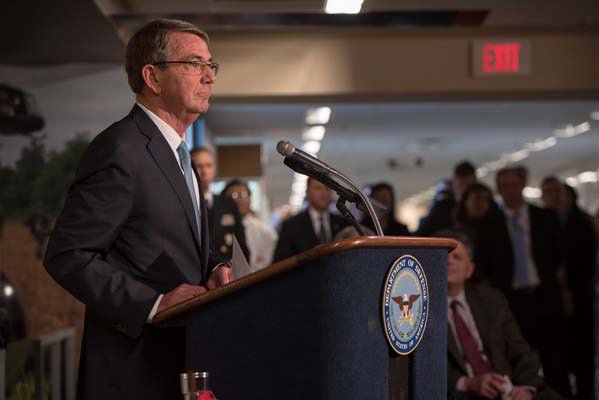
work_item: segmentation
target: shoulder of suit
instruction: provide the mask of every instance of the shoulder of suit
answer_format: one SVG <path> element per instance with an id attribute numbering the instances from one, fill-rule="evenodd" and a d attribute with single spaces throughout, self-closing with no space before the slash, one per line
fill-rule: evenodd
<path id="1" fill-rule="evenodd" d="M 120 120 L 112 124 L 95 137 L 90 145 L 114 147 L 115 149 L 126 150 L 140 142 L 147 142 L 147 139 L 141 135 L 134 134 L 140 130 L 129 114 Z"/>
<path id="2" fill-rule="evenodd" d="M 282 227 L 289 226 L 294 226 L 299 222 L 307 218 L 309 220 L 310 220 L 308 210 L 306 209 L 291 217 L 290 217 L 283 222 Z"/>
<path id="3" fill-rule="evenodd" d="M 331 222 L 341 225 L 349 225 L 349 222 L 343 217 L 339 215 L 330 213 Z"/>
<path id="4" fill-rule="evenodd" d="M 487 303 L 495 303 L 502 302 L 506 301 L 504 296 L 502 292 L 498 289 L 488 285 L 484 283 L 477 283 L 467 282 L 465 289 L 467 298 L 470 303 L 472 298 L 479 299 Z"/>

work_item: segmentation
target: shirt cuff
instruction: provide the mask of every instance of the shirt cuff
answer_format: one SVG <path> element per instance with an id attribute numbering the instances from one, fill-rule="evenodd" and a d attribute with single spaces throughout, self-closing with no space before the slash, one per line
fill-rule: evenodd
<path id="1" fill-rule="evenodd" d="M 466 392 L 466 376 L 463 376 L 459 378 L 456 384 L 456 391 Z"/>
<path id="2" fill-rule="evenodd" d="M 537 388 L 532 386 L 523 385 L 519 387 L 521 387 L 531 392 L 531 393 L 536 395 L 537 393 Z"/>
<path id="3" fill-rule="evenodd" d="M 213 273 L 217 268 L 222 267 L 226 267 L 231 268 L 232 266 L 230 262 L 223 262 L 225 263 L 220 263 L 215 266 L 212 270 L 211 273 Z"/>
<path id="4" fill-rule="evenodd" d="M 153 318 L 157 312 L 160 302 L 162 299 L 164 295 L 162 294 L 160 294 L 154 304 L 154 305 L 151 310 L 146 321 L 147 323 L 151 323 Z"/>

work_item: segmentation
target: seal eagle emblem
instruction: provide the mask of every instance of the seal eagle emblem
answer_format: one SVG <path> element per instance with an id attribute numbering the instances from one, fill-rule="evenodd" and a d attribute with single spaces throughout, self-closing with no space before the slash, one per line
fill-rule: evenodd
<path id="1" fill-rule="evenodd" d="M 383 322 L 387 339 L 394 351 L 402 355 L 406 355 L 414 351 L 420 342 L 424 333 L 428 317 L 428 285 L 425 273 L 420 263 L 414 256 L 405 255 L 395 260 L 388 272 L 385 282 L 382 305 L 383 313 Z"/>

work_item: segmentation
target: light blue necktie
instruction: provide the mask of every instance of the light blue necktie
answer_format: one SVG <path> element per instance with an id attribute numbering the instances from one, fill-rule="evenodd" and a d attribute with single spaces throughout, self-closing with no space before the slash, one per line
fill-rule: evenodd
<path id="1" fill-rule="evenodd" d="M 193 174 L 189 150 L 186 145 L 185 141 L 181 141 L 181 143 L 177 149 L 178 154 L 179 154 L 187 186 L 193 203 L 195 216 L 198 232 L 198 236 L 201 242 L 200 215 L 200 211 L 195 191 L 193 179 Z"/>
<path id="2" fill-rule="evenodd" d="M 516 288 L 522 288 L 528 286 L 529 282 L 528 269 L 528 250 L 526 245 L 525 234 L 524 230 L 520 221 L 520 212 L 515 212 L 512 216 L 511 221 L 512 229 L 512 233 L 511 237 L 512 241 L 514 260 L 514 281 Z"/>

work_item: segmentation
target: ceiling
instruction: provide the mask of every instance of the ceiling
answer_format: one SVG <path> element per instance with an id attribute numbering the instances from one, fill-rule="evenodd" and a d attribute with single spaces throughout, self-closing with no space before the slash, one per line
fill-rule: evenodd
<path id="1" fill-rule="evenodd" d="M 51 2 L 40 0 L 21 0 L 4 4 L 0 18 L 0 65 L 25 65 L 34 66 L 89 62 L 123 62 L 124 42 L 130 34 L 150 19 L 161 17 L 182 18 L 196 23 L 209 32 L 221 31 L 301 29 L 318 27 L 331 29 L 359 27 L 415 29 L 454 29 L 478 27 L 482 29 L 576 29 L 595 30 L 599 28 L 599 8 L 594 0 L 457 0 L 364 0 L 361 13 L 357 15 L 324 15 L 324 0 L 97 0 L 60 0 Z"/>
<path id="2" fill-rule="evenodd" d="M 329 104 L 332 110 L 318 157 L 362 184 L 383 180 L 391 182 L 396 188 L 400 199 L 404 199 L 432 186 L 440 179 L 451 175 L 453 165 L 463 159 L 469 159 L 478 166 L 498 159 L 502 154 L 519 150 L 529 143 L 552 136 L 555 130 L 569 124 L 577 125 L 590 120 L 590 113 L 599 110 L 599 101 L 511 102 L 484 102 L 445 102 L 362 104 Z M 287 140 L 299 147 L 302 142 L 302 131 L 305 126 L 304 119 L 308 106 L 295 104 L 229 105 L 215 104 L 207 115 L 206 121 L 218 144 L 241 143 L 264 143 L 268 155 L 267 174 L 272 203 L 277 206 L 286 203 L 289 197 L 292 171 L 282 164 L 282 157 L 276 153 L 275 147 L 278 140 Z M 567 174 L 580 172 L 580 168 L 597 169 L 596 156 L 599 146 L 599 122 L 591 122 L 591 130 L 576 137 L 558 140 L 556 145 L 544 151 L 533 153 L 521 163 L 530 167 L 530 185 L 537 185 L 543 176 L 550 174 Z M 492 186 L 493 173 L 485 179 Z"/>
<path id="3" fill-rule="evenodd" d="M 0 16 L 0 81 L 23 87 L 35 95 L 47 120 L 46 134 L 51 148 L 78 132 L 96 133 L 119 116 L 127 112 L 132 100 L 121 65 L 126 37 L 148 20 L 158 17 L 184 18 L 197 23 L 210 32 L 219 31 L 241 32 L 257 30 L 274 31 L 313 28 L 332 29 L 354 27 L 424 31 L 435 29 L 447 32 L 469 29 L 509 32 L 515 30 L 599 31 L 599 8 L 594 0 L 458 0 L 365 0 L 361 15 L 353 16 L 323 14 L 323 0 L 177 0 L 166 2 L 162 0 L 65 0 L 54 2 L 25 0 L 5 5 Z M 466 157 L 478 165 L 499 158 L 502 153 L 517 150 L 529 142 L 550 136 L 558 127 L 589 121 L 589 113 L 599 110 L 599 101 L 461 102 L 303 104 L 221 104 L 216 98 L 206 119 L 208 128 L 217 144 L 247 142 L 264 143 L 267 150 L 268 192 L 273 206 L 284 204 L 289 198 L 291 173 L 274 150 L 277 140 L 285 139 L 300 145 L 306 109 L 325 104 L 333 109 L 319 157 L 354 178 L 360 184 L 387 179 L 396 186 L 400 198 L 411 196 L 431 186 L 440 178 L 450 174 L 452 165 Z M 560 140 L 553 148 L 532 155 L 523 162 L 531 167 L 532 184 L 548 173 L 575 174 L 583 168 L 595 169 L 599 137 L 599 122 L 591 122 L 591 131 L 573 138 Z M 14 161 L 27 138 L 2 137 L 1 160 Z"/>

